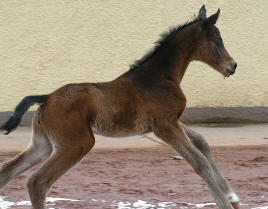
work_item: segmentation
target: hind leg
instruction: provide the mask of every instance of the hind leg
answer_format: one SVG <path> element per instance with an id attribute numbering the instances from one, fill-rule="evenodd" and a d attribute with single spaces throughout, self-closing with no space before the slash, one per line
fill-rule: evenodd
<path id="1" fill-rule="evenodd" d="M 239 197 L 237 195 L 232 189 L 231 187 L 226 180 L 221 174 L 217 167 L 213 158 L 211 154 L 209 146 L 207 142 L 202 135 L 201 135 L 190 129 L 183 124 L 181 123 L 182 126 L 187 135 L 195 147 L 199 149 L 202 154 L 207 158 L 210 164 L 212 169 L 213 169 L 215 178 L 221 189 L 226 196 L 229 201 L 230 201 L 234 208 L 238 208 L 239 201 Z"/>
<path id="2" fill-rule="evenodd" d="M 30 168 L 36 164 L 41 162 L 48 157 L 51 151 L 51 145 L 43 131 L 38 123 L 36 123 L 36 116 L 34 116 L 33 121 L 33 130 L 32 137 L 30 143 L 26 149 L 26 150 L 22 152 L 10 160 L 1 164 L 0 169 L 0 189 L 4 187 L 7 184 L 14 178 L 21 173 Z"/>
<path id="3" fill-rule="evenodd" d="M 27 184 L 28 190 L 32 204 L 33 209 L 44 209 L 46 196 L 53 183 L 58 179 L 66 172 L 80 161 L 91 149 L 94 145 L 95 141 L 91 130 L 83 131 L 80 129 L 65 130 L 70 133 L 64 136 L 60 134 L 56 137 L 55 135 L 53 138 L 53 151 L 51 155 L 48 160 L 44 162 L 40 169 L 30 177 Z"/>

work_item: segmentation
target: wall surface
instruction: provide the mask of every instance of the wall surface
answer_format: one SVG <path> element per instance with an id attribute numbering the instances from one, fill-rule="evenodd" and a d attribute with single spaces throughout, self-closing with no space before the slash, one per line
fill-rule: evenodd
<path id="1" fill-rule="evenodd" d="M 17 103 L 26 95 L 39 94 L 46 94 L 67 83 L 107 81 L 112 80 L 129 69 L 129 65 L 141 57 L 152 48 L 162 32 L 167 31 L 170 26 L 181 24 L 194 17 L 203 3 L 206 5 L 208 15 L 215 13 L 218 7 L 222 9 L 217 25 L 221 32 L 226 48 L 238 63 L 237 74 L 227 79 L 206 65 L 199 62 L 191 63 L 183 81 L 183 88 L 188 99 L 188 107 L 223 107 L 246 106 L 268 106 L 268 20 L 268 0 L 245 1 L 223 0 L 215 1 L 179 0 L 134 0 L 48 0 L 44 1 L 28 0 L 10 0 L 0 2 L 0 112 L 12 110 Z"/>

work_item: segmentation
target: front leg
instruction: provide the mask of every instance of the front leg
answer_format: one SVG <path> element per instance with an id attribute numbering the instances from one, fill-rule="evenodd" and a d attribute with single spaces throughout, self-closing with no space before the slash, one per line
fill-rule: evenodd
<path id="1" fill-rule="evenodd" d="M 163 140 L 173 148 L 186 159 L 188 163 L 192 166 L 196 173 L 201 176 L 208 186 L 209 189 L 216 202 L 217 206 L 221 209 L 234 209 L 222 191 L 214 178 L 214 174 L 209 162 L 205 156 L 191 143 L 189 139 L 184 132 L 182 127 L 176 123 L 172 123 L 162 118 L 160 119 L 155 119 L 153 122 L 153 130 L 156 136 Z"/>
<path id="2" fill-rule="evenodd" d="M 189 138 L 193 144 L 208 160 L 214 172 L 214 176 L 218 184 L 228 200 L 230 201 L 234 208 L 238 209 L 239 202 L 239 198 L 236 193 L 232 190 L 231 186 L 229 185 L 227 181 L 222 175 L 218 169 L 212 156 L 210 150 L 208 143 L 202 135 L 190 129 L 186 126 L 184 124 L 180 123 L 181 126 L 184 130 L 186 134 Z"/>

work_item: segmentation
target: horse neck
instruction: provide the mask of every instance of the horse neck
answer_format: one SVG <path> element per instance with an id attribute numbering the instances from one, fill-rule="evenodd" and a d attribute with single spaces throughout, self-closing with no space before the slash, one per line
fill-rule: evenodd
<path id="1" fill-rule="evenodd" d="M 173 80 L 180 84 L 183 77 L 189 64 L 193 60 L 194 48 L 195 48 L 194 43 L 196 43 L 195 37 L 196 37 L 194 28 L 189 29 L 185 28 L 184 30 L 180 31 L 176 35 L 173 40 L 170 40 L 162 51 L 160 50 L 155 55 L 150 62 L 153 66 L 152 67 L 157 69 L 162 74 L 170 80 Z"/>

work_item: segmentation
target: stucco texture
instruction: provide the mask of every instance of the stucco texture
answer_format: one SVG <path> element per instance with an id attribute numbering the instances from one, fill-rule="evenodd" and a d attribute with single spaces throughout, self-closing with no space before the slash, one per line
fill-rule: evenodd
<path id="1" fill-rule="evenodd" d="M 147 51 L 151 49 L 161 33 L 168 30 L 170 26 L 181 24 L 193 18 L 203 3 L 206 5 L 208 15 L 215 13 L 218 7 L 222 9 L 217 25 L 221 32 L 226 48 L 238 63 L 237 74 L 227 79 L 208 66 L 199 62 L 191 63 L 183 80 L 183 88 L 188 100 L 188 107 L 268 106 L 268 65 L 267 61 L 268 49 L 268 0 L 249 1 L 251 0 L 240 1 L 229 0 L 211 1 L 183 0 L 145 0 L 53 0 L 40 1 L 32 0 L 18 1 L 19 0 L 0 1 L 0 112 L 12 110 L 17 103 L 26 95 L 41 94 L 47 94 L 65 84 L 70 83 L 108 81 L 112 80 L 129 69 L 129 65 L 144 55 Z"/>

